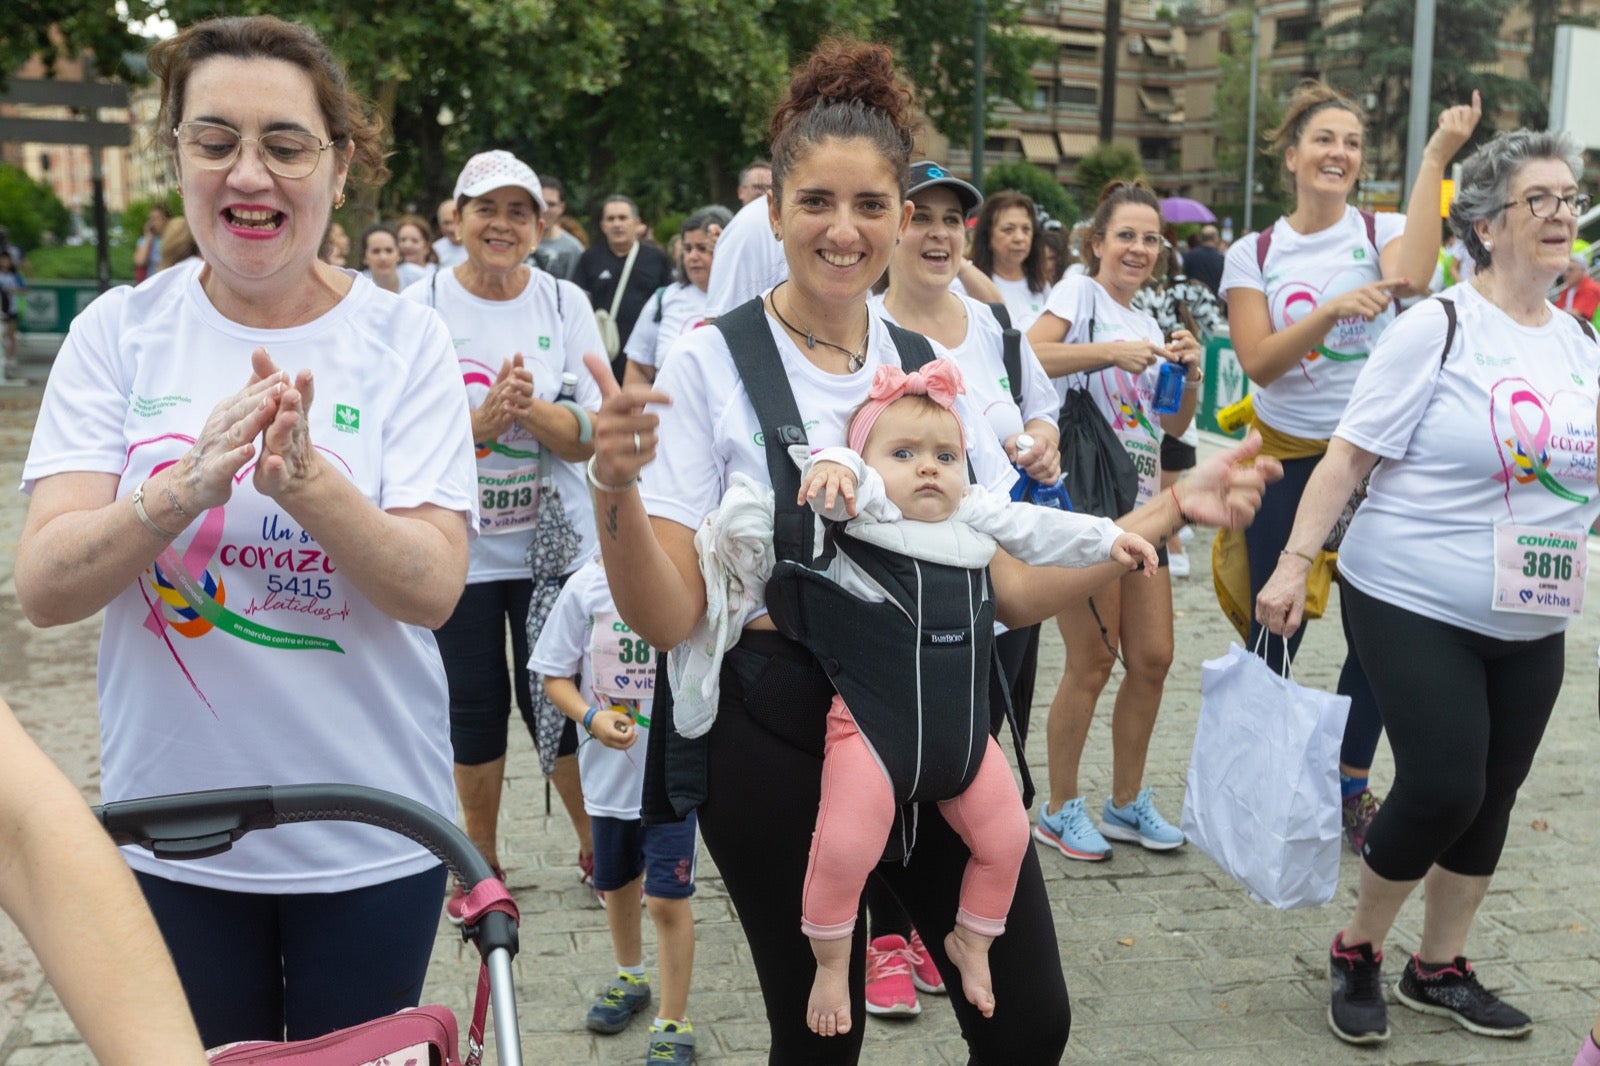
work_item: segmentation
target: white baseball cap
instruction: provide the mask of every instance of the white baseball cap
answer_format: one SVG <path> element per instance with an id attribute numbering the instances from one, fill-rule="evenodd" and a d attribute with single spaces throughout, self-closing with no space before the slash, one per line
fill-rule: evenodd
<path id="1" fill-rule="evenodd" d="M 541 182 L 533 169 L 510 153 L 503 150 L 493 150 L 473 155 L 463 167 L 454 189 L 453 199 L 477 197 L 499 188 L 516 187 L 528 191 L 541 214 L 549 208 L 542 195 Z"/>

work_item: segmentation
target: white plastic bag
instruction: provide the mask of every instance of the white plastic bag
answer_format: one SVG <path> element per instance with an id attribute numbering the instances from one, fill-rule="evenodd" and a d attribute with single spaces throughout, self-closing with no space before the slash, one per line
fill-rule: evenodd
<path id="1" fill-rule="evenodd" d="M 1180 825 L 1188 840 L 1249 889 L 1253 898 L 1283 910 L 1329 903 L 1337 888 L 1342 830 L 1338 759 L 1350 698 L 1306 688 L 1274 672 L 1264 660 L 1233 643 L 1226 656 L 1203 663 L 1201 708 L 1188 775 Z"/>

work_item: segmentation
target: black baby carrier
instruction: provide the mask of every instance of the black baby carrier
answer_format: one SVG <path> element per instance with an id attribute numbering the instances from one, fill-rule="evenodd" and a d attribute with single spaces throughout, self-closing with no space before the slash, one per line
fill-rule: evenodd
<path id="1" fill-rule="evenodd" d="M 766 607 L 779 632 L 810 650 L 834 685 L 885 770 L 901 810 L 885 857 L 904 857 L 914 840 L 915 803 L 953 798 L 969 786 L 983 758 L 990 728 L 990 671 L 999 668 L 993 650 L 994 599 L 987 568 L 970 569 L 920 560 L 861 541 L 846 532 L 843 523 L 825 522 L 822 552 L 815 552 L 816 517 L 808 506 L 797 503 L 801 476 L 787 449 L 808 443 L 801 418 L 759 301 L 752 301 L 717 320 L 761 425 L 775 501 L 774 530 L 775 568 L 766 588 Z M 846 557 L 881 588 L 885 602 L 861 600 L 823 573 L 838 553 Z M 886 322 L 905 370 L 914 370 L 933 358 L 927 339 Z M 1029 803 L 1032 787 L 1018 742 L 1017 755 Z M 1010 701 L 1003 709 L 1017 739 Z"/>

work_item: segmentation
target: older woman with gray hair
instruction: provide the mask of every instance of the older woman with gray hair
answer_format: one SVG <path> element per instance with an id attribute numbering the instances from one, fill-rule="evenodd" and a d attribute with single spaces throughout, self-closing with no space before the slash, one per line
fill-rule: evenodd
<path id="1" fill-rule="evenodd" d="M 1379 338 L 1321 463 L 1309 481 L 1279 566 L 1256 600 L 1257 619 L 1274 633 L 1289 635 L 1301 624 L 1307 568 L 1358 481 L 1371 471 L 1370 489 L 1342 544 L 1340 567 L 1356 650 L 1372 684 L 1395 757 L 1396 779 L 1366 838 L 1356 910 L 1332 944 L 1330 1026 L 1347 1043 L 1378 1044 L 1390 1035 L 1379 977 L 1384 941 L 1405 898 L 1426 883 L 1422 940 L 1395 988 L 1400 1003 L 1448 1018 L 1479 1035 L 1513 1038 L 1531 1031 L 1532 1019 L 1482 987 L 1465 956 L 1466 939 L 1500 857 L 1515 796 L 1530 767 L 1562 682 L 1565 628 L 1583 601 L 1587 530 L 1600 511 L 1595 458 L 1599 354 L 1592 328 L 1558 312 L 1545 295 L 1563 271 L 1588 195 L 1580 192 L 1581 152 L 1566 134 L 1521 130 L 1499 134 L 1466 161 L 1448 217 L 1478 266 L 1473 278 L 1406 312 Z"/>
<path id="2" fill-rule="evenodd" d="M 660 289 L 649 300 L 639 317 L 624 349 L 626 360 L 624 383 L 652 383 L 669 351 L 680 336 L 704 324 L 706 320 L 707 293 L 716 242 L 722 231 L 732 220 L 732 212 L 719 204 L 696 209 L 684 222 L 678 235 L 682 250 L 675 258 L 675 282 Z"/>

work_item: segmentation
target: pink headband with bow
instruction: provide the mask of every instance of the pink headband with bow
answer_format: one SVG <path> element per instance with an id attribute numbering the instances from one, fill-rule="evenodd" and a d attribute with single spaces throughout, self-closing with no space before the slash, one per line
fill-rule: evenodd
<path id="1" fill-rule="evenodd" d="M 875 423 L 890 404 L 907 395 L 924 395 L 953 414 L 957 396 L 965 392 L 959 368 L 951 359 L 940 358 L 931 361 L 917 371 L 906 373 L 898 366 L 885 364 L 877 366 L 867 401 L 857 413 L 850 426 L 848 445 L 854 452 L 861 453 Z M 964 429 L 957 415 L 957 423 L 962 433 L 962 442 L 964 447 Z"/>

